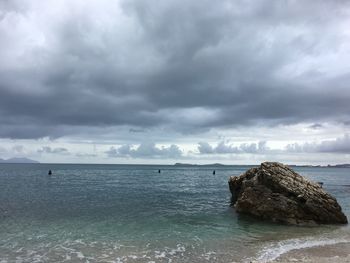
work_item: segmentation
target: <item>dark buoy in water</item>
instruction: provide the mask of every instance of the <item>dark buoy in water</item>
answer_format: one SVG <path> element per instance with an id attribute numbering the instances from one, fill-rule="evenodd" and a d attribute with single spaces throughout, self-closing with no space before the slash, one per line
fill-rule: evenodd
<path id="1" fill-rule="evenodd" d="M 213 171 L 213 175 L 215 175 L 216 171 L 214 169 Z"/>
<path id="2" fill-rule="evenodd" d="M 48 175 L 52 175 L 52 171 L 50 169 L 48 172 Z"/>
<path id="3" fill-rule="evenodd" d="M 161 173 L 161 170 L 159 168 L 158 173 Z"/>

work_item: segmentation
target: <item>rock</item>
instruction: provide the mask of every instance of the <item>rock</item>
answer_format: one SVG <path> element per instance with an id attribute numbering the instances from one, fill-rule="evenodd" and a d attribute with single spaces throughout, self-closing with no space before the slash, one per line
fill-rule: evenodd
<path id="1" fill-rule="evenodd" d="M 334 224 L 347 224 L 347 219 L 336 199 L 325 191 L 319 184 L 309 181 L 297 173 L 287 166 L 280 163 L 272 162 L 266 162 L 261 164 L 259 168 L 252 168 L 239 176 L 231 176 L 229 180 L 229 186 L 232 194 L 231 203 L 236 209 L 238 213 L 249 214 L 262 219 L 266 219 L 271 221 L 297 225 Z"/>

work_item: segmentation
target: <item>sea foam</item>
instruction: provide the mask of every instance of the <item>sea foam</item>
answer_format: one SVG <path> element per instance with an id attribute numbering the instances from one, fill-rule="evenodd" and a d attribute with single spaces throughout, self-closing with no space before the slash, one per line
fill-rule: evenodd
<path id="1" fill-rule="evenodd" d="M 307 248 L 315 247 L 319 246 L 332 245 L 343 243 L 350 243 L 350 238 L 341 238 L 337 239 L 331 238 L 324 238 L 322 239 L 309 237 L 311 238 L 301 238 L 291 239 L 280 241 L 274 244 L 267 245 L 261 249 L 256 258 L 252 259 L 247 259 L 247 262 L 253 261 L 262 262 L 270 262 L 276 259 L 282 255 L 287 253 L 293 250 L 297 250 Z"/>

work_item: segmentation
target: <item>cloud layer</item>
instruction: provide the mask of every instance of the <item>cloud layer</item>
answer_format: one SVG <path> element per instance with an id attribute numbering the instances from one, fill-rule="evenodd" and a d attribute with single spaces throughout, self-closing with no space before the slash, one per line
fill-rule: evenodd
<path id="1" fill-rule="evenodd" d="M 209 144 L 210 143 L 204 142 L 200 142 L 198 145 L 198 150 L 200 154 L 231 154 L 252 153 L 250 154 L 266 153 L 270 152 L 270 148 L 266 146 L 266 141 L 261 141 L 257 143 L 243 143 L 238 146 L 235 146 L 231 144 L 228 144 L 223 141 L 219 143 L 214 147 Z"/>
<path id="2" fill-rule="evenodd" d="M 313 1 L 301 3 L 297 1 L 164 1 L 62 1 L 27 1 L 16 0 L 0 2 L 0 138 L 24 138 L 59 137 L 88 131 L 100 127 L 99 135 L 108 127 L 129 127 L 134 130 L 164 128 L 173 132 L 190 133 L 221 127 L 287 125 L 293 123 L 311 122 L 320 123 L 332 121 L 342 123 L 350 123 L 350 94 L 348 85 L 350 78 L 348 63 L 350 56 L 349 1 Z M 222 146 L 214 151 L 246 151 L 242 149 L 228 149 Z M 247 151 L 259 151 L 259 146 L 254 147 Z M 137 154 L 130 149 L 130 155 Z"/>
<path id="3" fill-rule="evenodd" d="M 342 137 L 337 138 L 334 140 L 326 140 L 321 142 L 317 142 L 300 144 L 296 143 L 287 145 L 286 149 L 288 152 L 305 153 L 331 153 L 350 154 L 350 134 L 346 134 Z"/>
<path id="4" fill-rule="evenodd" d="M 242 143 L 237 146 L 223 141 L 219 142 L 216 146 L 212 146 L 212 145 L 206 142 L 202 142 L 198 143 L 198 150 L 199 154 L 283 154 L 296 153 L 300 154 L 307 153 L 325 153 L 346 154 L 350 154 L 350 134 L 345 134 L 344 136 L 337 138 L 333 140 L 325 140 L 318 142 L 312 142 L 298 143 L 288 144 L 283 148 L 278 149 L 269 147 L 267 146 L 268 142 L 264 141 L 261 141 L 257 143 Z"/>
<path id="5" fill-rule="evenodd" d="M 56 148 L 52 148 L 48 146 L 45 146 L 37 150 L 38 153 L 55 154 L 69 154 L 69 152 L 66 148 L 60 147 Z"/>
<path id="6" fill-rule="evenodd" d="M 164 146 L 162 147 L 158 147 L 153 143 L 144 143 L 139 145 L 135 148 L 131 145 L 126 144 L 121 146 L 117 148 L 113 146 L 105 152 L 108 157 L 113 157 L 142 158 L 167 158 L 174 159 L 182 157 L 183 151 L 176 145 L 171 145 L 168 147 Z"/>

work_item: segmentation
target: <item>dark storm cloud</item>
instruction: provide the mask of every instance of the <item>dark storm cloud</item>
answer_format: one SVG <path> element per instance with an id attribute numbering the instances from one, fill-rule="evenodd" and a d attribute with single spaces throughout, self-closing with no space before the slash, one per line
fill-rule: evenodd
<path id="1" fill-rule="evenodd" d="M 122 157 L 143 158 L 177 158 L 181 157 L 183 153 L 181 149 L 176 145 L 171 145 L 168 147 L 158 147 L 153 143 L 143 143 L 135 148 L 132 147 L 132 145 L 123 145 L 117 148 L 113 146 L 107 151 L 105 152 L 108 157 Z"/>
<path id="2" fill-rule="evenodd" d="M 0 137 L 21 138 L 59 137 L 95 127 L 131 126 L 130 132 L 163 126 L 182 132 L 194 132 L 215 127 L 242 125 L 270 125 L 308 122 L 339 121 L 345 123 L 349 121 L 349 109 L 350 94 L 348 86 L 350 75 L 344 69 L 348 62 L 341 55 L 349 39 L 341 28 L 348 17 L 350 4 L 345 1 L 314 1 L 310 2 L 286 1 L 170 1 L 126 1 L 119 4 L 102 1 L 97 5 L 92 2 L 66 2 L 60 5 L 55 2 L 40 5 L 35 1 L 4 1 L 0 6 Z M 324 53 L 338 57 L 336 70 L 325 62 Z M 310 68 L 310 60 L 315 67 Z"/>

